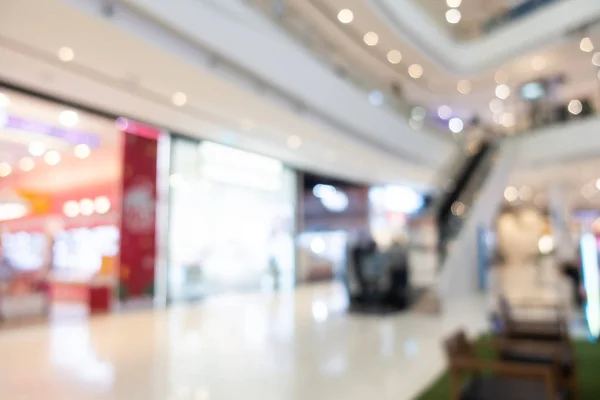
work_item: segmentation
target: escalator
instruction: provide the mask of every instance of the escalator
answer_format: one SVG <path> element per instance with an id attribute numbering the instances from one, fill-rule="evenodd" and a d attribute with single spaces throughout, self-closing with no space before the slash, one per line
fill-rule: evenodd
<path id="1" fill-rule="evenodd" d="M 455 176 L 450 180 L 454 183 L 440 196 L 437 202 L 436 219 L 438 230 L 438 255 L 441 266 L 444 262 L 450 245 L 457 236 L 475 200 L 480 189 L 483 185 L 492 168 L 495 157 L 497 146 L 489 142 L 484 142 L 479 146 L 478 150 L 464 161 Z"/>

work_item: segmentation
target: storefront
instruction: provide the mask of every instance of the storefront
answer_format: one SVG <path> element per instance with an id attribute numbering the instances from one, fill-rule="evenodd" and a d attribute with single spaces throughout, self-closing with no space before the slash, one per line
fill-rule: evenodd
<path id="1" fill-rule="evenodd" d="M 171 152 L 170 198 L 169 203 L 168 286 L 169 297 L 172 301 L 197 299 L 208 295 L 233 291 L 287 289 L 294 287 L 295 253 L 294 249 L 296 180 L 295 173 L 277 160 L 210 142 L 201 142 L 180 138 L 173 138 Z"/>
<path id="2" fill-rule="evenodd" d="M 154 268 L 157 141 L 159 131 L 123 119 L 115 120 L 12 90 L 0 88 L 0 313 L 3 319 L 26 317 L 45 317 L 58 306 L 67 305 L 81 309 L 82 313 L 112 310 L 118 296 L 124 301 L 142 297 L 151 299 L 154 283 Z M 130 245 L 143 242 L 143 249 Z M 126 240 L 128 251 L 121 249 Z"/>
<path id="3" fill-rule="evenodd" d="M 301 230 L 297 239 L 298 263 L 297 278 L 299 282 L 311 282 L 343 277 L 345 271 L 348 242 L 354 238 L 369 231 L 369 207 L 368 186 L 308 173 L 301 174 L 303 191 L 299 193 Z"/>

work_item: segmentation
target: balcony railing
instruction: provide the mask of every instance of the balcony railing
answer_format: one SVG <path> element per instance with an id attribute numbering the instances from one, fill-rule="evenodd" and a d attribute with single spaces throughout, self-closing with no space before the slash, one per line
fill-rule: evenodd
<path id="1" fill-rule="evenodd" d="M 420 119 L 411 119 L 411 111 L 413 107 L 404 97 L 400 85 L 389 84 L 389 80 L 384 81 L 378 79 L 368 72 L 356 67 L 352 61 L 347 59 L 343 53 L 338 51 L 328 38 L 321 34 L 319 30 L 314 27 L 312 22 L 308 20 L 297 12 L 292 2 L 288 0 L 242 0 L 251 6 L 277 25 L 288 35 L 305 48 L 317 59 L 334 71 L 337 75 L 365 93 L 365 97 L 375 106 L 384 107 L 398 114 L 409 121 L 412 129 L 419 129 L 427 122 L 426 118 Z M 448 138 L 448 131 L 442 132 L 435 126 L 427 125 L 428 131 L 435 132 Z"/>

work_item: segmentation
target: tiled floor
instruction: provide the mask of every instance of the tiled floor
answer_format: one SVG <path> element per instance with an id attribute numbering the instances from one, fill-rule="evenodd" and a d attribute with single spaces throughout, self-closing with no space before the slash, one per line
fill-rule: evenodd
<path id="1" fill-rule="evenodd" d="M 410 399 L 441 371 L 444 363 L 439 339 L 454 327 L 463 326 L 474 332 L 485 327 L 485 301 L 475 298 L 451 302 L 439 316 L 410 313 L 384 317 L 347 315 L 344 311 L 346 302 L 340 285 L 327 285 L 300 287 L 295 293 L 276 295 L 251 294 L 215 298 L 200 304 L 163 310 L 109 316 L 93 320 L 0 331 L 0 398 L 13 400 L 28 399 L 85 400 L 90 399 L 159 400 L 276 400 L 299 399 L 321 400 Z"/>

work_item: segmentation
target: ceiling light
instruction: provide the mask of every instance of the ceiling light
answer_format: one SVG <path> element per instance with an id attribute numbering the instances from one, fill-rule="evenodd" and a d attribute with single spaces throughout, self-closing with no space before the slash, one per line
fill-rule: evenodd
<path id="1" fill-rule="evenodd" d="M 455 201 L 451 206 L 451 210 L 452 214 L 456 216 L 460 216 L 463 215 L 466 208 L 465 204 L 459 201 Z"/>
<path id="2" fill-rule="evenodd" d="M 32 170 L 35 166 L 35 163 L 33 159 L 29 157 L 23 157 L 19 162 L 19 168 L 23 171 L 27 172 Z"/>
<path id="3" fill-rule="evenodd" d="M 415 106 L 417 107 L 413 107 L 411 111 L 411 115 L 412 119 L 419 121 L 423 120 L 426 116 L 426 111 L 423 107 L 419 106 Z"/>
<path id="4" fill-rule="evenodd" d="M 343 9 L 341 10 L 340 10 L 337 17 L 340 22 L 344 24 L 347 24 L 352 22 L 354 18 L 354 16 L 353 12 L 349 9 Z"/>
<path id="5" fill-rule="evenodd" d="M 389 62 L 393 64 L 397 64 L 401 62 L 402 58 L 402 57 L 401 53 L 397 50 L 390 50 L 387 54 L 387 58 Z"/>
<path id="6" fill-rule="evenodd" d="M 298 136 L 294 135 L 290 136 L 289 136 L 287 140 L 287 144 L 288 148 L 293 149 L 297 149 L 302 145 L 302 141 L 301 140 Z"/>
<path id="7" fill-rule="evenodd" d="M 467 94 L 471 92 L 472 86 L 470 81 L 466 80 L 462 80 L 457 83 L 457 90 L 462 94 Z"/>
<path id="8" fill-rule="evenodd" d="M 503 113 L 501 119 L 501 123 L 504 127 L 509 128 L 514 126 L 516 122 L 515 117 L 515 115 L 511 113 Z"/>
<path id="9" fill-rule="evenodd" d="M 12 168 L 8 163 L 4 162 L 0 163 L 0 177 L 7 177 L 12 172 Z"/>
<path id="10" fill-rule="evenodd" d="M 594 50 L 594 46 L 590 38 L 589 37 L 585 37 L 581 39 L 580 44 L 580 49 L 585 52 L 590 52 Z"/>
<path id="11" fill-rule="evenodd" d="M 79 201 L 79 209 L 81 214 L 87 216 L 91 215 L 93 214 L 95 209 L 95 205 L 93 201 L 90 199 L 85 198 Z"/>
<path id="12" fill-rule="evenodd" d="M 79 205 L 77 201 L 70 200 L 72 201 L 68 201 L 63 204 L 63 211 L 64 215 L 70 218 L 73 218 L 79 215 L 80 210 L 79 209 Z"/>
<path id="13" fill-rule="evenodd" d="M 452 108 L 446 105 L 441 105 L 438 109 L 438 116 L 441 118 L 445 120 L 449 119 L 452 115 Z"/>
<path id="14" fill-rule="evenodd" d="M 461 4 L 462 0 L 446 0 L 448 7 L 455 8 L 459 7 Z"/>
<path id="15" fill-rule="evenodd" d="M 31 142 L 28 146 L 28 151 L 30 155 L 35 156 L 40 156 L 44 154 L 46 150 L 46 148 L 44 144 L 40 142 Z"/>
<path id="16" fill-rule="evenodd" d="M 519 192 L 516 187 L 510 186 L 505 189 L 504 194 L 505 199 L 510 202 L 517 200 L 519 193 Z"/>
<path id="17" fill-rule="evenodd" d="M 94 199 L 94 208 L 96 213 L 101 214 L 105 214 L 109 211 L 111 207 L 111 203 L 109 199 L 105 196 L 100 196 Z"/>
<path id="18" fill-rule="evenodd" d="M 374 32 L 370 31 L 365 34 L 363 38 L 364 42 L 369 46 L 374 46 L 378 44 L 379 39 L 378 35 Z"/>
<path id="19" fill-rule="evenodd" d="M 175 92 L 172 96 L 172 100 L 173 104 L 179 107 L 180 107 L 186 104 L 187 100 L 187 97 L 185 93 L 181 92 Z"/>
<path id="20" fill-rule="evenodd" d="M 68 127 L 72 127 L 76 125 L 78 123 L 79 119 L 77 112 L 76 112 L 72 110 L 63 110 L 59 115 L 59 121 L 63 126 Z"/>
<path id="21" fill-rule="evenodd" d="M 58 51 L 57 55 L 60 60 L 64 62 L 69 62 L 73 61 L 74 57 L 74 52 L 72 48 L 68 47 L 61 47 Z"/>
<path id="22" fill-rule="evenodd" d="M 463 131 L 464 125 L 463 121 L 459 118 L 456 117 L 449 120 L 448 126 L 451 132 L 455 133 L 459 133 Z"/>
<path id="23" fill-rule="evenodd" d="M 600 189 L 600 179 L 596 180 L 596 187 L 599 191 Z"/>
<path id="24" fill-rule="evenodd" d="M 60 162 L 61 158 L 60 154 L 56 151 L 52 150 L 47 152 L 44 156 L 44 160 L 48 165 L 52 166 L 56 165 Z"/>
<path id="25" fill-rule="evenodd" d="M 519 199 L 523 201 L 527 201 L 531 200 L 533 193 L 532 188 L 528 186 L 524 186 L 519 189 Z"/>
<path id="26" fill-rule="evenodd" d="M 494 76 L 496 83 L 500 84 L 504 84 L 508 82 L 508 74 L 502 70 L 498 70 L 495 74 Z"/>
<path id="27" fill-rule="evenodd" d="M 418 64 L 413 64 L 409 66 L 408 71 L 409 75 L 413 78 L 416 79 L 420 78 L 423 74 L 423 68 Z"/>
<path id="28" fill-rule="evenodd" d="M 1 108 L 5 108 L 9 106 L 10 104 L 10 98 L 6 95 L 2 93 L 0 93 L 0 106 Z"/>
<path id="29" fill-rule="evenodd" d="M 88 145 L 84 144 L 80 144 L 74 147 L 74 153 L 77 158 L 83 159 L 86 158 L 90 155 L 91 151 Z"/>
<path id="30" fill-rule="evenodd" d="M 571 114 L 576 115 L 580 114 L 582 111 L 582 104 L 580 100 L 574 99 L 575 100 L 571 100 L 568 105 L 568 110 Z"/>
<path id="31" fill-rule="evenodd" d="M 423 121 L 422 119 L 418 120 L 413 118 L 410 118 L 409 121 L 409 126 L 414 130 L 420 130 L 423 126 Z"/>
<path id="32" fill-rule="evenodd" d="M 455 24 L 459 22 L 461 19 L 461 12 L 457 9 L 452 8 L 452 9 L 447 10 L 445 15 L 446 17 L 447 22 L 451 24 Z"/>
<path id="33" fill-rule="evenodd" d="M 494 113 L 498 113 L 503 111 L 503 104 L 502 100 L 498 99 L 493 99 L 492 101 L 491 99 L 489 106 L 490 110 Z"/>
<path id="34" fill-rule="evenodd" d="M 547 62 L 544 58 L 540 56 L 537 56 L 532 59 L 531 64 L 532 68 L 537 71 L 540 71 L 546 68 L 547 64 Z"/>
<path id="35" fill-rule="evenodd" d="M 595 52 L 592 58 L 592 64 L 596 66 L 600 67 L 600 52 Z"/>
<path id="36" fill-rule="evenodd" d="M 503 100 L 509 97 L 510 95 L 510 88 L 505 84 L 501 84 L 497 86 L 496 85 L 495 94 L 498 98 Z"/>
<path id="37" fill-rule="evenodd" d="M 497 124 L 501 125 L 502 124 L 503 114 L 502 112 L 495 112 L 493 115 L 493 121 Z"/>
<path id="38" fill-rule="evenodd" d="M 382 105 L 384 101 L 384 96 L 382 92 L 378 90 L 374 90 L 369 93 L 368 98 L 369 101 L 371 105 L 377 106 Z"/>

